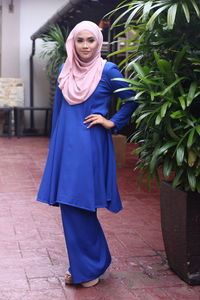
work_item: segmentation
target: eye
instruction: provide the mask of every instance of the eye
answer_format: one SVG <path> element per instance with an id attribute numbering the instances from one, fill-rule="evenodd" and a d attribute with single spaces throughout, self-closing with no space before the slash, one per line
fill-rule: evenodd
<path id="1" fill-rule="evenodd" d="M 89 43 L 92 43 L 96 40 L 92 38 L 91 38 L 87 41 L 89 41 Z"/>
<path id="2" fill-rule="evenodd" d="M 80 38 L 78 38 L 77 41 L 77 43 L 82 43 L 84 41 Z"/>

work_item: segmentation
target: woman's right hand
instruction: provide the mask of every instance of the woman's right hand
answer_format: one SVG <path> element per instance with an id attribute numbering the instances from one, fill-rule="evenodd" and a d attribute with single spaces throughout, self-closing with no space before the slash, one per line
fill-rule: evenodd
<path id="1" fill-rule="evenodd" d="M 90 123 L 87 127 L 88 129 L 94 126 L 95 125 L 101 125 L 106 129 L 110 129 L 114 127 L 115 127 L 115 123 L 107 119 L 100 114 L 92 114 L 85 117 L 85 121 L 82 123 L 86 124 Z"/>

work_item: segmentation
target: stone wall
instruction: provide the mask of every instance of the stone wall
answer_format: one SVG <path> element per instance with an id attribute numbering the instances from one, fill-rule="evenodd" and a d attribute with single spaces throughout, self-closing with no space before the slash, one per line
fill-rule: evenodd
<path id="1" fill-rule="evenodd" d="M 24 106 L 24 84 L 21 78 L 0 78 L 0 108 L 5 107 Z M 5 134 L 7 133 L 8 129 L 8 114 L 6 111 L 0 110 L 0 135 Z M 12 117 L 12 131 L 14 135 L 14 114 Z"/>
<path id="2" fill-rule="evenodd" d="M 4 107 L 9 106 L 9 107 L 20 106 L 24 106 L 24 85 L 22 79 L 18 78 L 0 78 L 0 107 Z"/>

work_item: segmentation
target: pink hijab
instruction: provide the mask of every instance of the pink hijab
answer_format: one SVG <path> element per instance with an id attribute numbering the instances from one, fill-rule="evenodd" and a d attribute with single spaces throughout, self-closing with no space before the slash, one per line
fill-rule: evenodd
<path id="1" fill-rule="evenodd" d="M 59 86 L 62 91 L 63 95 L 65 99 L 70 105 L 74 105 L 79 104 L 87 100 L 96 88 L 101 78 L 104 66 L 106 61 L 101 58 L 101 50 L 103 42 L 103 37 L 100 28 L 94 23 L 90 21 L 82 21 L 75 26 L 69 35 L 66 42 L 67 58 L 65 62 L 61 72 L 58 78 Z M 74 40 L 78 33 L 83 30 L 87 30 L 91 32 L 96 38 L 98 42 L 98 47 L 95 56 L 88 62 L 84 62 L 80 60 L 76 53 L 74 44 Z"/>

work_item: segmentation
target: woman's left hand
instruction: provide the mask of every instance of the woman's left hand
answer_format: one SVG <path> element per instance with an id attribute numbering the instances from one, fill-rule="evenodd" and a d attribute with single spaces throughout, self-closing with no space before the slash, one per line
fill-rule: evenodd
<path id="1" fill-rule="evenodd" d="M 90 128 L 95 125 L 101 125 L 106 129 L 110 129 L 114 127 L 115 125 L 115 123 L 107 119 L 101 115 L 99 114 L 92 114 L 85 117 L 85 121 L 83 122 L 84 124 L 91 123 L 86 127 L 89 128 Z"/>

